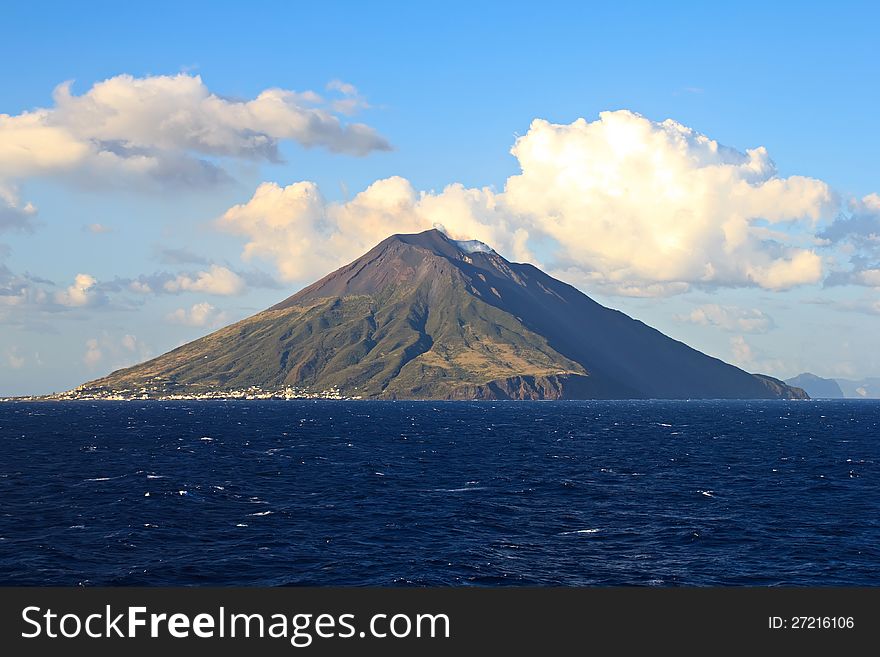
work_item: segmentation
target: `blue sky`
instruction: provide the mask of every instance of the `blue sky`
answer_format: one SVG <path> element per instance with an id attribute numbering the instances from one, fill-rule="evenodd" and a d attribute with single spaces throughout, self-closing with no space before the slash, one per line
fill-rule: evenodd
<path id="1" fill-rule="evenodd" d="M 880 13 L 875 3 L 744 3 L 721 8 L 702 3 L 586 5 L 579 3 L 369 3 L 151 3 L 133 7 L 33 2 L 6 6 L 0 32 L 0 113 L 15 119 L 0 136 L 0 197 L 10 207 L 0 227 L 0 287 L 9 303 L 0 306 L 0 394 L 40 393 L 67 388 L 181 343 L 276 302 L 335 266 L 363 244 L 440 217 L 452 232 L 486 238 L 513 260 L 525 254 L 589 294 L 713 355 L 753 370 L 789 377 L 803 370 L 854 378 L 880 374 L 875 345 L 880 309 L 879 216 L 871 195 L 880 192 L 877 23 Z M 649 162 L 678 153 L 671 186 L 700 189 L 699 235 L 679 234 L 681 213 L 692 201 L 675 197 L 653 215 L 644 189 L 624 185 L 625 204 L 617 207 L 583 176 L 603 177 L 597 149 L 619 130 L 651 147 L 637 149 Z M 117 90 L 157 94 L 158 82 L 181 74 L 224 102 L 222 118 L 187 119 L 186 127 L 213 141 L 177 151 L 162 127 L 167 116 L 190 115 L 189 95 L 163 90 L 152 112 L 114 105 Z M 271 88 L 294 92 L 291 120 L 317 107 L 340 134 L 292 132 L 263 112 L 256 123 L 239 124 L 239 108 Z M 609 217 L 625 217 L 633 230 L 648 231 L 661 247 L 673 233 L 688 267 L 669 267 L 636 250 L 616 247 L 621 226 L 608 228 Z M 320 213 L 333 221 L 333 249 L 296 249 L 326 229 L 291 208 L 292 184 L 311 180 L 320 194 Z M 728 211 L 747 215 L 751 241 L 733 252 L 730 241 L 714 241 Z M 21 159 L 22 119 L 41 107 L 48 112 L 27 147 L 44 149 L 42 158 Z M 110 79 L 100 119 L 131 112 L 99 135 L 90 91 Z M 705 162 L 699 135 L 739 152 Z M 579 180 L 552 199 L 534 196 L 542 183 Z M 459 195 L 443 190 L 457 182 L 466 191 L 472 219 L 458 221 Z M 630 156 L 608 167 L 617 180 L 641 170 Z M 767 152 L 753 161 L 766 169 L 756 181 L 742 158 L 758 146 Z M 264 132 L 277 151 L 267 158 L 246 140 Z M 755 197 L 743 202 L 727 176 L 747 181 Z M 358 201 L 357 194 L 394 175 L 407 184 L 387 185 Z M 71 79 L 70 103 L 61 107 L 52 92 Z M 371 218 L 379 200 L 397 199 L 394 212 Z M 214 181 L 195 180 L 192 165 L 206 161 Z M 139 173 L 137 158 L 144 154 L 158 163 L 150 175 Z M 551 161 L 528 148 L 552 137 Z M 251 198 L 263 182 L 277 183 L 261 204 Z M 369 136 L 356 143 L 346 126 L 368 125 Z M 679 128 L 662 127 L 667 118 L 692 132 L 676 143 Z M 790 181 L 784 196 L 775 196 L 773 180 Z M 571 170 L 558 163 L 572 148 L 576 154 Z M 64 148 L 106 150 L 68 157 Z M 417 200 L 403 212 L 397 202 L 409 194 Z M 716 166 L 725 175 L 709 178 L 705 166 Z M 132 291 L 137 281 L 151 285 L 151 292 Z M 529 235 L 526 243 L 510 237 L 517 229 Z M 322 96 L 319 103 L 302 96 L 307 90 Z"/>

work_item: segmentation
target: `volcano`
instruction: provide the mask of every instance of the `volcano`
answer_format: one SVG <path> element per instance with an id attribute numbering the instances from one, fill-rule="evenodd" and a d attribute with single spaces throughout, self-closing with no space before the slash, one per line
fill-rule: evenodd
<path id="1" fill-rule="evenodd" d="M 78 388 L 82 391 L 138 391 L 146 395 L 193 395 L 243 389 L 325 391 L 369 399 L 586 399 L 807 398 L 802 390 L 765 375 L 752 374 L 698 351 L 618 311 L 600 305 L 575 288 L 528 264 L 511 263 L 483 243 L 455 241 L 436 229 L 388 237 L 364 255 L 268 309 L 141 364 L 120 370 Z"/>

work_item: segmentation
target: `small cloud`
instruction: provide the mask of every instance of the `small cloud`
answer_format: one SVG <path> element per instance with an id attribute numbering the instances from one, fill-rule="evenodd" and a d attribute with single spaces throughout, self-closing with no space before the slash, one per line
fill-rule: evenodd
<path id="1" fill-rule="evenodd" d="M 104 331 L 97 337 L 86 340 L 86 350 L 82 360 L 88 367 L 93 368 L 107 360 L 109 367 L 116 369 L 132 365 L 136 362 L 144 361 L 151 356 L 151 349 L 133 334 L 126 334 L 121 337 L 111 335 L 108 331 Z"/>
<path id="2" fill-rule="evenodd" d="M 326 87 L 328 91 L 334 91 L 342 94 L 345 98 L 332 101 L 330 105 L 333 111 L 343 115 L 350 116 L 363 109 L 368 109 L 370 106 L 365 97 L 361 96 L 356 87 L 349 83 L 336 79 L 328 83 Z"/>
<path id="3" fill-rule="evenodd" d="M 366 101 L 360 98 L 347 98 L 342 100 L 332 101 L 331 106 L 335 112 L 349 116 L 356 114 L 358 111 L 369 108 L 370 106 Z"/>
<path id="4" fill-rule="evenodd" d="M 226 315 L 211 304 L 206 302 L 194 304 L 190 309 L 179 308 L 166 316 L 167 321 L 172 323 L 195 327 L 213 327 L 221 325 L 226 322 Z"/>
<path id="5" fill-rule="evenodd" d="M 585 271 L 581 268 L 575 266 L 560 270 L 552 269 L 548 273 L 559 279 L 584 289 L 601 289 L 602 293 L 618 296 L 636 298 L 650 298 L 667 297 L 687 293 L 691 288 L 690 284 L 683 282 L 607 282 L 599 272 Z"/>
<path id="6" fill-rule="evenodd" d="M 136 279 L 117 278 L 114 285 L 140 295 L 158 294 L 178 294 L 186 292 L 198 292 L 221 296 L 241 295 L 250 284 L 255 287 L 278 288 L 277 282 L 268 275 L 258 270 L 238 272 L 222 265 L 212 264 L 206 269 L 201 271 L 177 273 L 161 272 L 141 275 Z M 186 252 L 181 254 L 175 250 L 171 257 L 194 258 L 200 257 Z"/>
<path id="7" fill-rule="evenodd" d="M 129 290 L 137 294 L 145 295 L 154 293 L 155 291 L 152 286 L 147 280 L 132 280 L 126 283 Z"/>
<path id="8" fill-rule="evenodd" d="M 25 232 L 32 232 L 34 227 L 33 220 L 37 213 L 36 207 L 30 202 L 21 204 L 14 189 L 8 186 L 4 186 L 2 178 L 0 178 L 0 232 L 15 230 Z"/>
<path id="9" fill-rule="evenodd" d="M 731 350 L 734 362 L 747 366 L 755 362 L 755 354 L 752 348 L 748 343 L 743 336 L 736 336 L 730 339 Z"/>
<path id="10" fill-rule="evenodd" d="M 327 83 L 326 88 L 329 91 L 336 91 L 347 96 L 354 96 L 358 95 L 358 90 L 354 85 L 338 79 L 334 79 Z"/>
<path id="11" fill-rule="evenodd" d="M 97 282 L 95 278 L 90 275 L 81 273 L 76 275 L 74 283 L 63 291 L 60 291 L 55 294 L 55 300 L 59 305 L 67 307 L 81 307 L 93 305 L 99 297 L 95 293 L 93 289 Z"/>
<path id="12" fill-rule="evenodd" d="M 880 268 L 873 268 L 864 270 L 858 273 L 858 279 L 863 285 L 871 287 L 880 288 Z"/>
<path id="13" fill-rule="evenodd" d="M 173 293 L 187 291 L 204 293 L 223 296 L 227 296 L 241 294 L 245 288 L 245 282 L 239 275 L 227 268 L 217 265 L 211 265 L 207 271 L 201 271 L 194 275 L 182 274 L 165 282 L 164 287 L 165 291 Z"/>
<path id="14" fill-rule="evenodd" d="M 826 287 L 841 285 L 853 285 L 880 288 L 880 194 L 874 193 L 858 199 L 850 199 L 846 212 L 842 212 L 832 224 L 816 237 L 827 245 L 833 246 L 840 259 L 838 268 L 831 272 L 823 282 Z"/>
<path id="15" fill-rule="evenodd" d="M 689 323 L 705 326 L 715 326 L 731 332 L 748 333 L 765 333 L 772 329 L 775 325 L 771 317 L 759 309 L 753 308 L 749 309 L 732 306 L 726 306 L 715 304 L 705 304 L 696 308 L 690 313 L 686 315 L 675 315 L 675 319 L 680 322 Z"/>
<path id="16" fill-rule="evenodd" d="M 95 367 L 103 358 L 103 354 L 99 346 L 99 342 L 97 338 L 93 338 L 86 341 L 86 351 L 83 357 L 83 360 L 88 367 Z"/>
<path id="17" fill-rule="evenodd" d="M 83 227 L 84 230 L 90 233 L 95 234 L 105 234 L 113 232 L 113 228 L 100 223 L 92 223 Z"/>
<path id="18" fill-rule="evenodd" d="M 850 199 L 848 206 L 849 212 L 841 215 L 826 229 L 817 236 L 833 243 L 850 240 L 858 247 L 880 247 L 880 194 L 872 193 L 860 199 Z"/>
<path id="19" fill-rule="evenodd" d="M 732 363 L 750 372 L 758 372 L 775 376 L 783 376 L 788 370 L 784 362 L 778 359 L 767 359 L 764 354 L 748 343 L 742 335 L 731 338 L 730 342 L 732 359 Z"/>
<path id="20" fill-rule="evenodd" d="M 77 274 L 72 284 L 60 290 L 51 290 L 56 286 L 52 281 L 26 272 L 19 275 L 0 263 L 0 324 L 13 325 L 36 331 L 58 333 L 53 325 L 59 315 L 66 313 L 74 317 L 83 318 L 82 309 L 109 310 L 130 310 L 133 306 L 131 301 L 112 296 L 125 290 L 117 281 L 99 282 L 92 275 L 84 273 Z"/>

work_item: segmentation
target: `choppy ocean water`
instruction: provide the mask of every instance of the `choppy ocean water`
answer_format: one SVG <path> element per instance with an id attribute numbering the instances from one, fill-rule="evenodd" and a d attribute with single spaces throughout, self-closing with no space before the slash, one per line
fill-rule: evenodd
<path id="1" fill-rule="evenodd" d="M 0 403 L 0 584 L 59 585 L 880 585 L 880 403 L 855 401 L 765 402 L 426 402 L 217 401 L 204 402 Z"/>

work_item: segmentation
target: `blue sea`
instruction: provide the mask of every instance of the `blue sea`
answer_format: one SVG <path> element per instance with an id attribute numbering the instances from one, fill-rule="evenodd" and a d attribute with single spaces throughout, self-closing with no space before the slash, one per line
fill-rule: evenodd
<path id="1" fill-rule="evenodd" d="M 241 401 L 2 403 L 0 413 L 0 585 L 574 585 L 704 586 L 709 585 L 880 585 L 880 403 L 856 401 L 343 402 L 342 401 Z"/>

